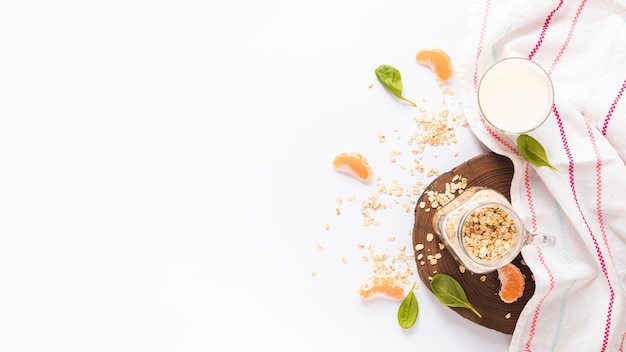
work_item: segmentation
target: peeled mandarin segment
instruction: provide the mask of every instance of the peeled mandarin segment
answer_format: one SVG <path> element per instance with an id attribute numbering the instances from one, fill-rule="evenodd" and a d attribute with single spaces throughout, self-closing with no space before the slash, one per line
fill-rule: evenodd
<path id="1" fill-rule="evenodd" d="M 513 264 L 510 263 L 497 269 L 499 279 L 501 283 L 499 294 L 500 298 L 506 303 L 512 303 L 518 300 L 523 295 L 525 284 L 525 280 L 524 276 L 519 268 Z"/>
<path id="2" fill-rule="evenodd" d="M 359 290 L 359 294 L 363 300 L 365 300 L 377 296 L 381 296 L 396 300 L 402 300 L 404 296 L 404 289 L 402 285 L 394 279 L 390 277 L 376 276 L 372 276 L 365 281 L 361 286 Z"/>
<path id="3" fill-rule="evenodd" d="M 350 175 L 366 183 L 368 183 L 371 177 L 372 172 L 369 164 L 365 157 L 361 154 L 357 152 L 344 152 L 346 153 L 341 153 L 335 156 L 333 160 L 333 165 L 336 170 Z"/>
<path id="4" fill-rule="evenodd" d="M 445 81 L 449 79 L 452 75 L 453 71 L 450 57 L 441 49 L 426 49 L 419 51 L 416 55 L 416 59 L 419 64 L 430 68 L 440 81 Z"/>

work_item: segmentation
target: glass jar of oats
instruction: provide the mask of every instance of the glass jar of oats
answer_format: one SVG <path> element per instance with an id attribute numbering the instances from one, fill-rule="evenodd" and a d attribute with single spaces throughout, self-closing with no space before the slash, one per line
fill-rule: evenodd
<path id="1" fill-rule="evenodd" d="M 528 244 L 543 245 L 551 245 L 555 242 L 552 236 L 529 233 L 519 217 L 512 208 L 508 200 L 501 194 L 493 189 L 482 187 L 470 187 L 450 202 L 438 209 L 433 218 L 433 226 L 437 234 L 450 250 L 454 257 L 467 269 L 476 273 L 486 273 L 491 272 L 515 259 L 523 247 Z"/>

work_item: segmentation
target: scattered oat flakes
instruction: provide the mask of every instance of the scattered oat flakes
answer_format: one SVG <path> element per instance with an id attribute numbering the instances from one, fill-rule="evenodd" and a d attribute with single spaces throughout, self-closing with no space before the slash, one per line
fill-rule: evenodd
<path id="1" fill-rule="evenodd" d="M 465 266 L 461 265 L 459 265 L 459 270 L 461 273 L 465 273 L 466 269 Z"/>
<path id="2" fill-rule="evenodd" d="M 438 176 L 438 169 L 435 167 L 429 167 L 429 169 L 427 171 L 426 176 L 429 177 L 434 176 Z"/>
<path id="3" fill-rule="evenodd" d="M 445 205 L 449 202 L 456 197 L 456 194 L 460 194 L 464 191 L 467 186 L 467 179 L 458 175 L 455 175 L 452 180 L 452 181 L 445 184 L 445 189 L 440 192 L 432 190 L 430 190 L 425 194 L 429 202 L 431 207 L 436 209 Z"/>
<path id="4" fill-rule="evenodd" d="M 445 87 L 443 90 L 444 93 L 450 95 L 450 96 L 454 96 L 455 95 L 454 91 L 450 88 L 449 87 Z"/>
<path id="5" fill-rule="evenodd" d="M 316 277 L 317 275 L 317 271 L 316 273 L 315 271 L 311 273 L 312 277 Z"/>
<path id="6" fill-rule="evenodd" d="M 485 282 L 486 281 L 486 277 L 487 276 L 484 275 L 480 276 L 480 280 L 481 282 Z"/>
<path id="7" fill-rule="evenodd" d="M 320 251 L 321 251 L 325 248 L 323 246 L 319 245 L 317 245 L 317 249 Z"/>
<path id="8" fill-rule="evenodd" d="M 426 239 L 428 242 L 432 242 L 433 238 L 434 240 L 434 235 L 431 233 L 427 233 L 426 238 Z"/>
<path id="9" fill-rule="evenodd" d="M 510 312 L 506 314 L 505 317 L 506 319 L 510 319 L 511 317 L 511 313 Z"/>
<path id="10" fill-rule="evenodd" d="M 374 263 L 374 274 L 378 276 L 390 278 L 402 284 L 410 284 L 410 278 L 413 274 L 413 271 L 408 261 L 413 259 L 413 257 L 408 258 L 406 252 L 406 246 L 398 246 L 398 254 L 394 256 L 384 253 L 376 253 L 373 245 L 368 246 L 369 252 L 369 256 L 363 256 L 364 261 L 368 261 L 364 258 L 370 258 Z"/>
<path id="11" fill-rule="evenodd" d="M 408 138 L 406 141 L 412 156 L 405 161 L 405 156 L 398 150 L 389 151 L 387 155 L 390 162 L 394 164 L 401 170 L 415 176 L 418 172 L 428 177 L 439 175 L 439 169 L 434 165 L 424 165 L 422 156 L 428 147 L 433 146 L 447 145 L 457 142 L 455 128 L 459 126 L 468 127 L 469 125 L 463 114 L 451 112 L 446 106 L 440 111 L 429 111 L 430 107 L 426 105 L 417 107 L 419 116 L 414 116 L 415 131 L 400 134 L 398 130 L 394 130 L 392 135 L 386 135 L 380 129 L 375 133 L 380 143 Z M 380 224 L 374 216 L 378 211 L 386 209 L 394 209 L 401 206 L 405 213 L 409 213 L 412 206 L 416 206 L 425 212 L 429 212 L 442 206 L 456 195 L 461 193 L 466 186 L 459 175 L 452 184 L 432 199 L 418 201 L 414 200 L 425 191 L 426 185 L 420 181 L 411 186 L 401 185 L 395 178 L 391 183 L 384 184 L 381 177 L 376 178 L 376 191 L 365 199 L 361 199 L 361 213 L 364 226 L 376 226 Z M 427 261 L 432 265 L 442 258 L 442 253 L 431 254 L 431 248 L 428 249 L 428 260 L 423 253 L 416 253 L 425 249 L 423 244 L 415 244 L 415 251 L 406 252 L 406 247 L 398 246 L 398 255 L 380 254 L 374 252 L 374 244 L 364 245 L 359 243 L 358 248 L 369 250 L 369 255 L 362 255 L 363 262 L 373 263 L 375 275 L 387 276 L 406 284 L 410 283 L 410 277 L 412 270 L 410 264 L 415 262 L 416 255 L 420 265 L 425 265 Z M 443 102 L 454 101 L 454 91 L 441 83 Z M 358 199 L 354 195 L 343 199 L 337 198 L 337 204 L 342 205 L 345 199 L 352 201 Z M 428 242 L 432 242 L 435 236 L 431 233 L 427 235 Z M 408 197 L 407 201 L 400 201 L 392 197 Z M 336 207 L 336 214 L 340 215 L 343 209 Z M 348 262 L 347 257 L 341 257 L 343 264 Z M 445 248 L 443 243 L 439 243 L 439 251 Z M 389 241 L 394 241 L 396 236 L 388 236 Z M 324 228 L 329 231 L 330 225 L 325 223 Z M 426 99 L 421 99 L 422 103 L 426 103 Z M 453 156 L 459 156 L 458 150 Z M 373 83 L 367 87 L 374 88 Z M 434 154 L 433 158 L 437 159 L 438 155 Z M 409 228 L 408 235 L 413 234 Z M 413 165 L 409 162 L 413 158 Z M 317 246 L 320 251 L 322 246 Z"/>
<path id="12" fill-rule="evenodd" d="M 383 131 L 378 130 L 377 132 L 377 136 L 379 140 L 380 143 L 384 143 L 386 141 L 386 137 L 385 136 L 382 132 Z"/>

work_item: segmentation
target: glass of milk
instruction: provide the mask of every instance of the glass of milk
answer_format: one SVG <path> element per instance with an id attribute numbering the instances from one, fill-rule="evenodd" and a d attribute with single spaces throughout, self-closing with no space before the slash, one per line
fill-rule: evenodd
<path id="1" fill-rule="evenodd" d="M 551 113 L 554 102 L 554 92 L 552 83 L 548 74 L 540 65 L 528 59 L 519 57 L 513 57 L 501 60 L 489 68 L 482 77 L 479 84 L 477 96 L 479 108 L 483 116 L 489 124 L 501 131 L 509 134 L 516 135 L 531 131 L 541 125 Z"/>

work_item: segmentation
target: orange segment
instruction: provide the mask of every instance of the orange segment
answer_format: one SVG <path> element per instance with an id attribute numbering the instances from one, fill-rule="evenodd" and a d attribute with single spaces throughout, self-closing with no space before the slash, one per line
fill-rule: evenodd
<path id="1" fill-rule="evenodd" d="M 449 79 L 452 75 L 453 71 L 450 57 L 441 49 L 423 49 L 416 54 L 416 59 L 419 64 L 430 68 L 440 81 L 445 81 Z"/>
<path id="2" fill-rule="evenodd" d="M 501 283 L 499 294 L 500 298 L 506 303 L 512 303 L 518 300 L 523 295 L 525 283 L 525 278 L 520 269 L 513 264 L 510 263 L 497 269 L 499 279 Z"/>
<path id="3" fill-rule="evenodd" d="M 359 290 L 359 294 L 363 300 L 378 296 L 382 296 L 396 300 L 402 300 L 404 297 L 404 287 L 396 280 L 394 278 L 375 275 L 368 278 L 361 286 Z"/>
<path id="4" fill-rule="evenodd" d="M 333 165 L 337 171 L 349 174 L 366 183 L 368 183 L 371 177 L 372 172 L 369 164 L 366 158 L 361 154 L 357 152 L 346 152 L 338 154 L 334 157 L 333 161 Z"/>

